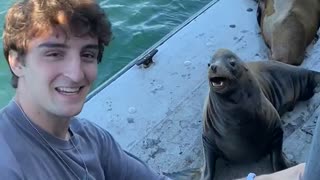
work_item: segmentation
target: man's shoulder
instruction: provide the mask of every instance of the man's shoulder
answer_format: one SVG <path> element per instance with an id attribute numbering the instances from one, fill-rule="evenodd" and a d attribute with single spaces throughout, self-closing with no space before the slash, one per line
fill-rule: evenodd
<path id="1" fill-rule="evenodd" d="M 10 147 L 4 137 L 0 134 L 0 158 L 1 160 L 0 162 L 0 166 L 1 168 L 3 164 L 1 163 L 6 162 L 11 162 L 9 161 L 14 160 L 14 156 L 10 148 Z"/>
<path id="2" fill-rule="evenodd" d="M 6 106 L 1 109 L 0 110 L 0 134 L 4 135 L 9 133 L 10 135 L 11 129 L 12 129 L 14 125 L 13 122 L 14 124 L 13 117 L 14 119 L 14 114 L 10 113 L 8 109 L 8 106 Z M 12 133 L 14 133 L 13 131 Z"/>
<path id="3" fill-rule="evenodd" d="M 88 120 L 88 119 L 76 117 L 74 117 L 71 122 L 70 126 L 75 130 L 88 130 L 97 131 L 99 133 L 107 133 L 106 129 L 105 131 L 104 129 L 93 122 Z"/>
<path id="4" fill-rule="evenodd" d="M 21 135 L 23 134 L 18 132 L 24 127 L 19 125 L 15 122 L 18 121 L 15 113 L 10 110 L 11 106 L 6 106 L 0 110 L 0 159 L 4 159 L 6 155 L 8 161 L 14 159 L 10 159 L 8 158 L 14 157 L 14 152 L 18 149 L 24 149 L 21 147 L 25 147 L 21 144 L 25 142 L 24 136 Z"/>
<path id="5" fill-rule="evenodd" d="M 0 121 L 1 123 L 6 116 L 7 118 L 8 113 L 7 112 L 8 107 L 6 106 L 0 109 Z"/>
<path id="6" fill-rule="evenodd" d="M 90 136 L 93 139 L 99 139 L 101 138 L 105 140 L 112 140 L 113 142 L 113 138 L 112 136 L 109 132 L 93 122 L 83 118 L 79 118 L 77 117 L 73 119 L 70 126 L 72 131 L 73 131 L 81 136 L 86 135 L 86 136 Z"/>

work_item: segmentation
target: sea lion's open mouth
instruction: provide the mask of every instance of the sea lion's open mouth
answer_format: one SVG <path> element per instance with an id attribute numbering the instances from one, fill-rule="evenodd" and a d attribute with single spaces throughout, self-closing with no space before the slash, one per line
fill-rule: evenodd
<path id="1" fill-rule="evenodd" d="M 210 77 L 211 84 L 212 82 L 213 87 L 218 87 L 216 88 L 223 87 L 225 83 L 227 80 L 227 78 L 225 77 L 212 77 L 211 79 Z"/>

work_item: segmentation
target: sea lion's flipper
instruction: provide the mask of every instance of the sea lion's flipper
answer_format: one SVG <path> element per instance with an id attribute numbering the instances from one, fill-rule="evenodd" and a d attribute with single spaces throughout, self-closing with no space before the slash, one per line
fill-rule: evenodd
<path id="1" fill-rule="evenodd" d="M 284 156 L 283 157 L 282 151 L 277 150 L 279 149 L 274 149 L 271 154 L 271 157 L 272 167 L 274 171 L 275 172 L 283 170 L 289 167 L 289 164 Z"/>
<path id="2" fill-rule="evenodd" d="M 162 173 L 173 180 L 199 180 L 201 176 L 201 168 L 189 168 L 191 169 L 186 169 L 181 171 L 169 173 L 167 173 L 164 172 Z"/>
<path id="3" fill-rule="evenodd" d="M 314 83 L 313 81 L 314 87 L 313 93 L 314 92 L 315 93 L 319 93 L 320 91 L 320 72 L 314 71 L 313 70 L 313 75 L 314 81 L 313 79 Z"/>
<path id="4" fill-rule="evenodd" d="M 314 93 L 319 93 L 320 91 L 320 85 L 317 85 L 314 89 Z"/>
<path id="5" fill-rule="evenodd" d="M 318 41 L 319 37 L 318 33 L 316 31 L 315 36 L 313 40 L 314 45 L 317 41 Z M 318 22 L 317 29 L 317 31 L 320 27 L 320 22 Z"/>
<path id="6" fill-rule="evenodd" d="M 257 21 L 259 26 L 261 27 L 261 18 L 262 14 L 261 16 L 262 10 L 261 6 L 264 6 L 264 1 L 262 0 L 259 1 L 257 1 L 258 3 L 256 15 L 257 15 Z"/>
<path id="7" fill-rule="evenodd" d="M 316 44 L 317 40 L 318 42 L 319 36 L 316 32 L 314 39 L 313 40 L 313 44 Z"/>
<path id="8" fill-rule="evenodd" d="M 293 103 L 287 106 L 287 111 L 290 112 L 294 110 L 295 104 L 296 103 Z"/>
<path id="9" fill-rule="evenodd" d="M 276 151 L 278 152 L 274 151 L 273 152 L 271 155 L 272 165 L 274 172 L 281 171 L 281 170 L 286 169 L 293 166 L 297 165 L 298 163 L 294 161 L 289 160 L 286 155 L 282 152 Z"/>
<path id="10" fill-rule="evenodd" d="M 290 65 L 273 60 L 268 62 L 264 61 L 254 62 L 249 65 L 256 69 L 255 73 L 259 74 L 258 79 L 261 87 L 266 97 L 272 104 L 278 112 L 280 116 L 294 107 L 298 101 L 302 101 L 310 99 L 315 93 L 320 91 L 320 72 L 314 71 L 307 69 L 295 66 Z"/>
<path id="11" fill-rule="evenodd" d="M 202 137 L 203 143 L 204 162 L 202 177 L 201 175 L 201 180 L 213 180 L 213 179 L 215 175 L 216 161 L 219 156 L 218 150 L 216 145 L 214 143 L 210 142 L 210 140 L 203 135 L 203 139 Z"/>
<path id="12" fill-rule="evenodd" d="M 279 128 L 275 128 L 273 135 L 272 150 L 270 158 L 271 158 L 272 167 L 275 172 L 278 171 L 280 171 L 289 167 L 290 167 L 290 164 L 286 157 L 283 153 L 282 151 L 283 135 L 283 131 L 281 127 L 277 127 Z"/>

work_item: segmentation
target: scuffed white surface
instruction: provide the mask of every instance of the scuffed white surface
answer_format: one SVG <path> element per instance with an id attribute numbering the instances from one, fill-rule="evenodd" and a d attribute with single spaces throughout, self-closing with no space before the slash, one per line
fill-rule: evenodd
<path id="1" fill-rule="evenodd" d="M 138 156 L 157 170 L 166 171 L 174 171 L 190 167 L 197 167 L 202 163 L 201 131 L 202 109 L 207 90 L 207 64 L 216 49 L 221 48 L 227 48 L 232 50 L 241 58 L 246 61 L 267 59 L 268 51 L 262 39 L 256 17 L 256 2 L 252 0 L 220 0 L 185 27 L 158 47 L 158 52 L 154 57 L 155 64 L 146 69 L 134 66 L 87 102 L 83 111 L 79 116 L 91 120 L 110 132 L 123 148 Z M 308 50 L 307 58 L 302 66 L 320 71 L 318 42 L 315 46 L 311 45 Z M 258 166 L 254 164 L 247 166 L 245 171 L 243 166 L 236 167 L 243 171 L 236 176 L 242 176 L 253 170 L 264 172 L 271 171 L 267 165 Z M 227 175 L 233 174 L 227 167 L 219 170 L 218 179 L 227 179 Z M 312 101 L 314 108 L 308 112 L 304 112 L 302 104 L 299 110 L 311 115 L 304 118 L 309 118 L 318 105 L 316 101 Z M 290 151 L 290 142 L 286 142 L 286 151 Z M 285 118 L 292 118 L 289 113 Z M 298 112 L 299 108 L 294 111 L 290 113 Z M 250 7 L 253 11 L 247 11 Z M 225 166 L 222 161 L 221 167 Z"/>

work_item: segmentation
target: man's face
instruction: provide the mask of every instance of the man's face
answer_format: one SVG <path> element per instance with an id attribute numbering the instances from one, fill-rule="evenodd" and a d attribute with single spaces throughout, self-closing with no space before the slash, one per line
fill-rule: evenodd
<path id="1" fill-rule="evenodd" d="M 97 38 L 93 38 L 89 36 L 79 37 L 70 36 L 67 40 L 63 32 L 57 30 L 49 36 L 32 39 L 29 44 L 27 53 L 25 56 L 25 66 L 22 66 L 22 69 L 17 90 L 22 96 L 19 97 L 20 101 L 25 101 L 24 104 L 31 107 L 35 113 L 42 113 L 59 117 L 71 117 L 78 114 L 82 108 L 86 97 L 94 80 L 96 79 L 97 71 L 98 42 Z"/>

